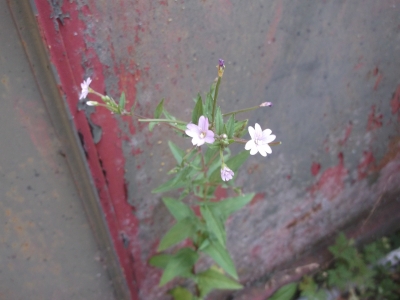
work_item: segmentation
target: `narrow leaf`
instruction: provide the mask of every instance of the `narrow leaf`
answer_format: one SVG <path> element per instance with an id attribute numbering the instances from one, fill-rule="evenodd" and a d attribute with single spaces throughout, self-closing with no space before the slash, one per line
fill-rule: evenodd
<path id="1" fill-rule="evenodd" d="M 163 107 L 164 103 L 164 99 L 162 99 L 157 106 L 154 113 L 154 118 L 156 119 L 160 118 L 161 114 L 162 113 L 164 109 Z M 158 122 L 150 122 L 149 125 L 149 131 L 152 131 L 154 127 L 157 123 Z"/>
<path id="2" fill-rule="evenodd" d="M 182 219 L 189 218 L 195 218 L 195 216 L 193 212 L 190 207 L 180 201 L 178 201 L 172 198 L 166 197 L 162 199 L 167 208 L 177 221 L 184 220 Z"/>
<path id="3" fill-rule="evenodd" d="M 213 241 L 210 241 L 210 244 L 201 251 L 205 253 L 208 255 L 222 268 L 226 271 L 228 275 L 232 276 L 234 279 L 238 279 L 238 276 L 233 262 L 228 252 L 222 245 L 217 242 Z"/>
<path id="4" fill-rule="evenodd" d="M 194 300 L 194 298 L 192 294 L 188 289 L 178 286 L 169 291 L 168 294 L 170 294 L 173 298 L 175 300 Z"/>
<path id="5" fill-rule="evenodd" d="M 176 189 L 181 188 L 187 185 L 187 181 L 189 177 L 190 173 L 193 169 L 189 167 L 185 167 L 175 174 L 175 177 L 153 190 L 152 189 L 152 193 L 161 193 L 169 191 Z"/>
<path id="6" fill-rule="evenodd" d="M 158 268 L 165 269 L 171 258 L 173 258 L 173 255 L 167 254 L 158 254 L 160 255 L 156 255 L 150 258 L 149 263 L 150 265 Z"/>
<path id="7" fill-rule="evenodd" d="M 194 228 L 192 222 L 189 218 L 185 218 L 185 219 L 179 221 L 169 229 L 169 230 L 164 236 L 160 242 L 158 249 L 158 251 L 162 251 L 167 249 L 172 246 L 184 240 L 194 233 Z"/>
<path id="8" fill-rule="evenodd" d="M 186 183 L 182 181 L 176 180 L 176 177 L 162 184 L 156 188 L 151 191 L 153 193 L 161 193 L 184 187 L 185 185 L 186 187 Z"/>
<path id="9" fill-rule="evenodd" d="M 213 213 L 206 204 L 200 207 L 200 210 L 203 217 L 206 222 L 207 227 L 210 233 L 213 233 L 221 244 L 224 246 L 226 245 L 226 236 L 224 224 L 219 216 L 219 211 L 214 209 Z"/>
<path id="10" fill-rule="evenodd" d="M 297 291 L 297 283 L 290 283 L 283 286 L 272 295 L 269 299 L 270 300 L 292 300 Z"/>
<path id="11" fill-rule="evenodd" d="M 154 118 L 159 119 L 164 109 L 164 97 L 159 103 L 156 108 L 154 114 Z"/>
<path id="12" fill-rule="evenodd" d="M 123 91 L 122 93 L 119 100 L 119 108 L 120 112 L 124 111 L 126 103 L 126 99 L 125 94 Z"/>
<path id="13" fill-rule="evenodd" d="M 192 113 L 192 123 L 197 124 L 198 124 L 199 119 L 203 114 L 203 103 L 200 94 L 198 94 L 197 99 L 197 101 Z"/>
<path id="14" fill-rule="evenodd" d="M 247 127 L 248 121 L 247 119 L 245 120 L 236 122 L 234 126 L 234 137 L 240 138 L 245 134 Z"/>
<path id="15" fill-rule="evenodd" d="M 207 116 L 210 121 L 212 117 L 213 98 L 214 92 L 209 91 L 211 92 L 207 93 L 206 99 L 204 107 L 205 108 L 205 112 L 204 112 L 206 116 Z"/>
<path id="16" fill-rule="evenodd" d="M 237 282 L 227 277 L 218 271 L 212 268 L 211 268 L 196 275 L 198 281 L 198 285 L 201 293 L 200 297 L 206 297 L 212 290 L 217 289 L 237 290 L 243 288 L 243 286 Z"/>
<path id="17" fill-rule="evenodd" d="M 234 114 L 232 115 L 231 115 L 226 124 L 226 129 L 228 138 L 231 139 L 233 137 L 235 124 Z"/>
<path id="18" fill-rule="evenodd" d="M 182 163 L 182 160 L 185 154 L 185 151 L 179 148 L 177 145 L 170 141 L 168 141 L 168 144 L 171 151 L 174 157 L 179 165 Z"/>
<path id="19" fill-rule="evenodd" d="M 182 277 L 191 277 L 190 272 L 192 268 L 198 259 L 199 255 L 193 250 L 188 248 L 183 248 L 176 254 L 174 256 L 168 263 L 164 271 L 159 284 L 161 286 L 163 286 L 174 278 L 179 276 Z"/>
<path id="20" fill-rule="evenodd" d="M 215 133 L 219 135 L 223 133 L 223 117 L 221 112 L 220 107 L 217 107 L 215 114 Z"/>
<path id="21" fill-rule="evenodd" d="M 228 217 L 234 212 L 239 210 L 250 202 L 253 198 L 255 194 L 254 193 L 250 193 L 250 194 L 234 197 L 228 198 L 218 202 L 209 203 L 208 205 L 209 209 L 213 212 L 214 215 L 220 215 L 224 223 Z"/>

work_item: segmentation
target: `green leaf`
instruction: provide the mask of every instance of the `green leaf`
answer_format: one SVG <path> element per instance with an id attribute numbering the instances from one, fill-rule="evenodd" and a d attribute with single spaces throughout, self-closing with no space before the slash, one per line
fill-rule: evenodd
<path id="1" fill-rule="evenodd" d="M 166 118 L 170 120 L 175 120 L 177 119 L 168 112 L 164 109 L 163 108 L 163 113 Z"/>
<path id="2" fill-rule="evenodd" d="M 177 177 L 175 177 L 170 180 L 162 184 L 156 188 L 151 191 L 153 193 L 161 193 L 184 187 L 186 186 L 186 183 L 177 179 Z"/>
<path id="3" fill-rule="evenodd" d="M 126 103 L 126 99 L 125 94 L 123 91 L 122 93 L 119 100 L 119 108 L 120 112 L 123 112 L 125 108 Z"/>
<path id="4" fill-rule="evenodd" d="M 158 255 L 152 256 L 149 261 L 149 263 L 150 265 L 161 269 L 165 269 L 171 258 L 173 258 L 173 255 L 167 254 L 160 254 Z"/>
<path id="5" fill-rule="evenodd" d="M 209 209 L 214 213 L 212 214 L 218 215 L 220 216 L 223 222 L 225 222 L 228 217 L 234 212 L 239 210 L 250 202 L 254 197 L 255 193 L 250 193 L 250 194 L 234 197 L 228 198 L 218 202 L 209 203 L 208 205 Z"/>
<path id="6" fill-rule="evenodd" d="M 217 289 L 237 290 L 243 288 L 239 283 L 229 278 L 222 274 L 218 271 L 212 268 L 198 274 L 195 276 L 198 280 L 198 286 L 200 290 L 200 297 L 206 297 L 212 290 Z"/>
<path id="7" fill-rule="evenodd" d="M 283 286 L 272 295 L 273 296 L 268 299 L 270 300 L 292 300 L 297 291 L 297 283 L 290 283 Z"/>
<path id="8" fill-rule="evenodd" d="M 200 94 L 198 94 L 197 99 L 197 101 L 192 113 L 192 123 L 197 124 L 198 124 L 199 119 L 203 114 L 203 103 Z"/>
<path id="9" fill-rule="evenodd" d="M 185 154 L 185 151 L 179 148 L 177 145 L 170 141 L 168 141 L 168 144 L 171 151 L 174 157 L 179 165 L 182 163 L 182 160 Z"/>
<path id="10" fill-rule="evenodd" d="M 240 138 L 245 134 L 247 127 L 248 121 L 247 119 L 242 121 L 237 121 L 234 126 L 234 132 L 233 136 L 239 138 Z"/>
<path id="11" fill-rule="evenodd" d="M 236 173 L 241 165 L 246 161 L 250 154 L 249 151 L 243 151 L 238 154 L 237 155 L 232 157 L 226 161 L 227 166 L 234 172 Z M 211 174 L 210 178 L 210 182 L 222 183 L 222 181 L 219 168 L 218 168 Z"/>
<path id="12" fill-rule="evenodd" d="M 200 209 L 202 216 L 203 216 L 207 226 L 209 232 L 213 233 L 221 244 L 225 247 L 226 247 L 226 236 L 225 227 L 219 215 L 218 216 L 219 211 L 215 210 L 212 212 L 209 208 L 206 203 L 205 205 L 201 206 Z"/>
<path id="13" fill-rule="evenodd" d="M 207 93 L 205 104 L 204 106 L 205 110 L 204 114 L 208 117 L 209 120 L 211 120 L 212 116 L 213 98 L 214 92 L 209 91 L 211 92 Z"/>
<path id="14" fill-rule="evenodd" d="M 226 125 L 226 132 L 229 139 L 231 139 L 233 137 L 235 125 L 235 118 L 234 114 L 230 116 L 230 117 L 225 125 Z"/>
<path id="15" fill-rule="evenodd" d="M 167 292 L 173 297 L 174 300 L 194 300 L 192 293 L 187 289 L 179 286 L 174 288 Z"/>
<path id="16" fill-rule="evenodd" d="M 167 208 L 177 221 L 184 220 L 182 219 L 189 218 L 195 218 L 195 216 L 193 212 L 190 207 L 180 201 L 178 201 L 172 198 L 166 197 L 162 198 L 162 199 Z"/>
<path id="17" fill-rule="evenodd" d="M 175 245 L 180 242 L 191 236 L 195 231 L 193 224 L 190 218 L 184 218 L 186 219 L 179 220 L 176 224 L 172 226 L 169 230 L 164 236 L 160 242 L 158 249 L 158 251 L 162 251 L 167 249 L 172 246 Z"/>
<path id="18" fill-rule="evenodd" d="M 219 135 L 223 133 L 223 117 L 221 112 L 220 107 L 217 107 L 215 114 L 215 133 Z"/>
<path id="19" fill-rule="evenodd" d="M 154 118 L 159 119 L 164 109 L 164 97 L 159 103 L 156 108 L 154 114 Z"/>
<path id="20" fill-rule="evenodd" d="M 191 277 L 191 270 L 194 265 L 200 256 L 193 250 L 189 248 L 181 248 L 179 252 L 172 257 L 168 263 L 166 267 L 160 280 L 159 286 L 163 286 L 174 278 L 179 276 L 182 277 Z"/>
<path id="21" fill-rule="evenodd" d="M 193 171 L 193 168 L 187 167 L 185 167 L 175 174 L 174 178 L 162 184 L 156 188 L 152 190 L 152 193 L 161 193 L 169 191 L 176 189 L 181 188 L 187 185 L 187 181 L 189 177 L 190 172 Z"/>
<path id="22" fill-rule="evenodd" d="M 162 99 L 157 106 L 154 113 L 154 118 L 156 119 L 160 118 L 161 114 L 162 113 L 164 109 L 163 107 L 164 103 L 164 99 Z M 149 125 L 149 131 L 152 131 L 154 127 L 157 123 L 158 122 L 150 122 Z"/>
<path id="23" fill-rule="evenodd" d="M 216 263 L 226 271 L 228 275 L 232 276 L 237 281 L 238 277 L 233 261 L 230 256 L 228 252 L 222 245 L 217 242 L 213 241 L 210 241 L 210 244 L 201 251 L 203 252 L 210 256 Z"/>

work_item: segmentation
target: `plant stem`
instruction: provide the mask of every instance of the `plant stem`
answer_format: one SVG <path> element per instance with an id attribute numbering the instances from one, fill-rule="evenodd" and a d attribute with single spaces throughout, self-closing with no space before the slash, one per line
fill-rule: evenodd
<path id="1" fill-rule="evenodd" d="M 215 117 L 215 110 L 218 96 L 219 86 L 221 81 L 221 77 L 218 77 L 218 78 L 215 90 L 213 106 L 212 115 L 211 129 L 212 127 L 213 129 Z"/>
<path id="2" fill-rule="evenodd" d="M 177 120 L 163 119 L 138 119 L 139 122 L 163 122 L 172 123 L 183 124 L 187 124 L 187 122 Z"/>
<path id="3" fill-rule="evenodd" d="M 223 114 L 224 117 L 234 114 L 245 112 L 253 110 L 260 108 L 260 106 L 256 106 L 248 108 L 247 108 L 231 112 Z"/>

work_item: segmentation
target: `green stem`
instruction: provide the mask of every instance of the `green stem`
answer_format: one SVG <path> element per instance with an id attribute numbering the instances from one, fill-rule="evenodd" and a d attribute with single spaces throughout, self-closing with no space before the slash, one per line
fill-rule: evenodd
<path id="1" fill-rule="evenodd" d="M 211 127 L 213 127 L 214 126 L 215 114 L 216 105 L 218 96 L 219 86 L 221 81 L 221 77 L 218 77 L 218 78 L 215 90 L 213 106 L 212 114 L 212 118 Z"/>
<path id="2" fill-rule="evenodd" d="M 103 95 L 97 92 L 91 88 L 89 86 L 89 93 L 93 93 L 93 94 L 97 95 L 102 98 L 106 96 L 104 95 Z"/>
<path id="3" fill-rule="evenodd" d="M 172 123 L 183 124 L 187 124 L 187 122 L 177 120 L 163 119 L 138 119 L 139 122 L 163 122 Z"/>
<path id="4" fill-rule="evenodd" d="M 248 108 L 235 111 L 223 114 L 224 117 L 234 114 L 245 112 L 253 110 L 260 108 L 260 106 L 256 106 Z"/>

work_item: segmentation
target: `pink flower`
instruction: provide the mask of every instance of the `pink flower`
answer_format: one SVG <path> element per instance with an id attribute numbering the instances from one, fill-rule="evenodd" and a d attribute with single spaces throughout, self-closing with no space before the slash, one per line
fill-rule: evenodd
<path id="1" fill-rule="evenodd" d="M 223 181 L 228 181 L 232 179 L 234 175 L 234 172 L 225 165 L 224 164 L 221 168 L 221 177 Z"/>
<path id="2" fill-rule="evenodd" d="M 251 139 L 246 143 L 245 148 L 246 150 L 250 150 L 250 154 L 255 155 L 258 151 L 263 157 L 267 156 L 267 152 L 269 154 L 273 153 L 271 148 L 268 144 L 275 140 L 276 136 L 275 135 L 271 135 L 272 131 L 270 129 L 266 129 L 263 131 L 258 123 L 256 123 L 254 128 L 250 126 L 248 128 Z"/>
<path id="3" fill-rule="evenodd" d="M 79 100 L 82 100 L 86 98 L 89 92 L 89 86 L 92 81 L 90 77 L 85 81 L 84 80 L 82 84 L 81 82 L 81 93 L 79 97 Z"/>
<path id="4" fill-rule="evenodd" d="M 198 125 L 192 124 L 194 123 L 189 123 L 187 126 L 187 130 L 185 131 L 188 136 L 192 137 L 192 144 L 195 145 L 200 146 L 204 144 L 204 143 L 208 143 L 212 144 L 214 141 L 214 133 L 210 130 L 208 129 L 209 125 L 208 118 L 201 116 L 199 119 Z"/>

